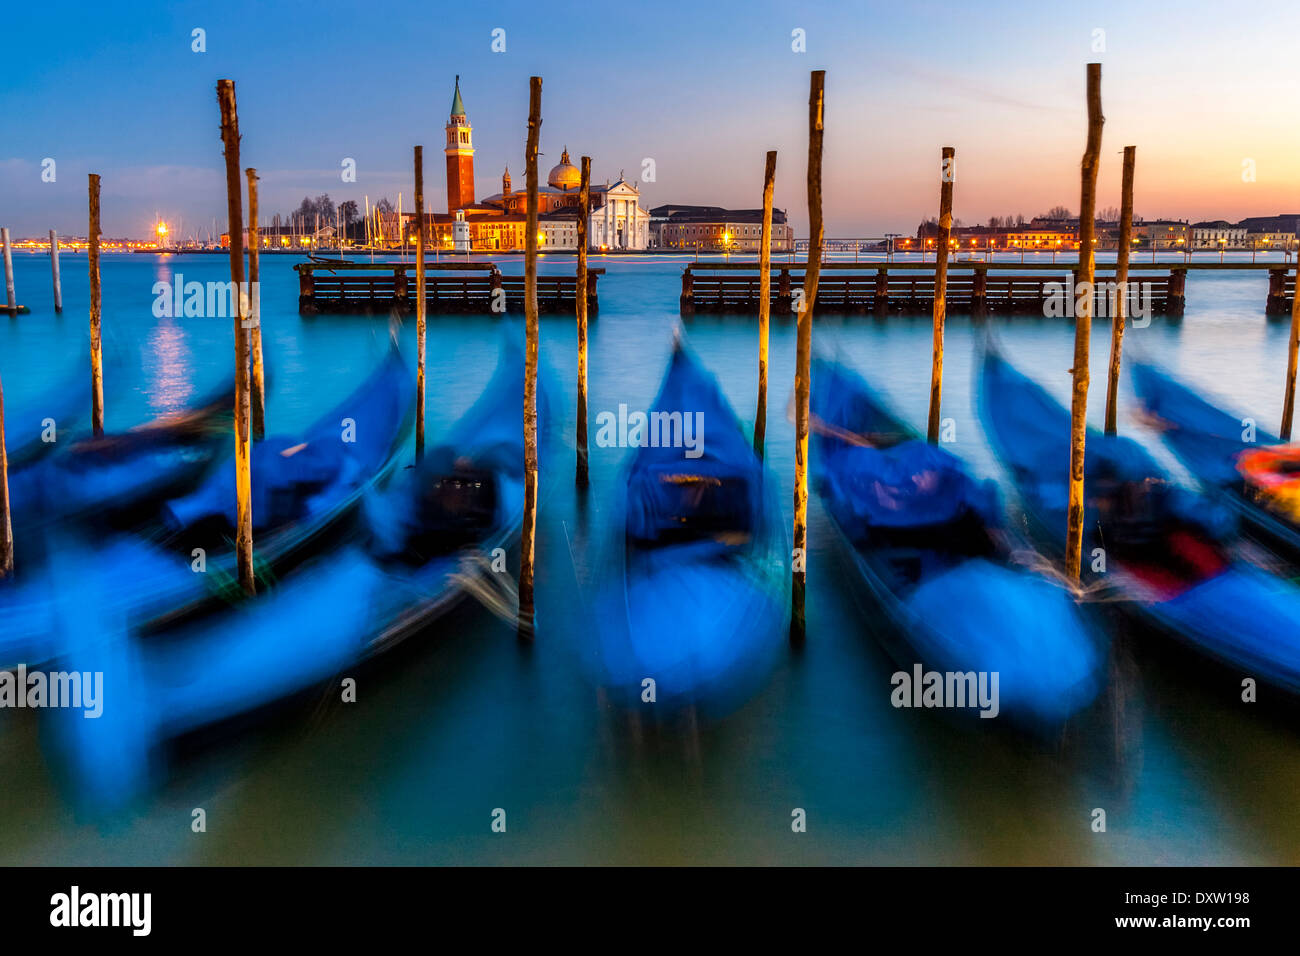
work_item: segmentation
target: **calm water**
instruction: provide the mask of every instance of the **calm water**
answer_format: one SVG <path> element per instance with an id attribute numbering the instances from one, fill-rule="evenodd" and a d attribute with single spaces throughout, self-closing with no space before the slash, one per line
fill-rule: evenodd
<path id="1" fill-rule="evenodd" d="M 0 721 L 0 863 L 418 863 L 422 862 L 1300 863 L 1300 731 L 1285 719 L 1241 706 L 1231 681 L 1177 666 L 1178 653 L 1150 636 L 1123 630 L 1117 679 L 1125 707 L 1113 726 L 1104 718 L 1064 749 L 1032 744 L 989 727 L 888 705 L 890 664 L 838 571 L 819 501 L 810 502 L 809 633 L 805 649 L 786 655 L 764 690 L 723 723 L 670 731 L 636 724 L 604 708 L 580 665 L 589 631 L 583 609 L 606 532 L 602 516 L 618 479 L 624 451 L 592 447 L 592 485 L 584 508 L 572 488 L 575 351 L 571 317 L 542 317 L 542 359 L 563 387 L 561 446 L 542 480 L 538 551 L 539 638 L 532 649 L 518 646 L 511 627 L 474 606 L 359 674 L 359 703 L 343 705 L 334 686 L 269 724 L 175 754 L 169 782 L 134 809 L 105 823 L 72 811 L 42 747 L 40 720 L 8 710 Z M 103 264 L 105 349 L 108 428 L 127 428 L 215 387 L 233 362 L 229 319 L 154 319 L 153 282 L 229 278 L 225 257 L 118 255 Z M 1191 273 L 1185 320 L 1130 331 L 1126 343 L 1270 426 L 1280 417 L 1287 326 L 1264 318 L 1266 273 Z M 270 431 L 293 431 L 329 408 L 364 376 L 388 342 L 385 318 L 297 316 L 297 278 L 286 257 L 268 257 L 262 266 Z M 670 354 L 682 261 L 665 257 L 601 261 L 600 313 L 590 329 L 590 413 L 650 405 Z M 17 409 L 86 361 L 87 287 L 84 255 L 63 256 L 65 313 L 53 316 L 46 256 L 17 255 L 18 297 L 34 314 L 0 322 L 0 366 L 7 409 Z M 930 353 L 929 318 L 823 318 L 814 326 L 815 349 L 845 357 L 920 426 L 926 417 Z M 476 398 L 497 357 L 502 319 L 438 316 L 429 320 L 429 429 L 434 437 Z M 752 320 L 704 316 L 686 322 L 686 334 L 748 425 L 754 413 L 757 344 Z M 956 421 L 958 451 L 985 475 L 1002 478 L 971 405 L 972 324 L 952 315 L 948 330 L 944 413 Z M 1017 319 L 999 324 L 1007 352 L 1062 400 L 1068 396 L 1074 330 L 1064 321 Z M 793 379 L 794 325 L 773 322 L 768 459 L 791 497 L 794 430 L 784 414 Z M 1096 323 L 1091 414 L 1101 422 L 1108 328 Z M 1090 812 L 1107 809 L 1108 833 L 1092 834 Z M 808 811 L 807 833 L 790 833 L 794 807 Z M 194 807 L 207 810 L 208 833 L 189 830 Z M 507 833 L 489 830 L 494 807 L 507 810 Z M 543 271 L 571 271 L 566 258 L 543 263 Z M 414 355 L 413 319 L 400 334 Z"/>

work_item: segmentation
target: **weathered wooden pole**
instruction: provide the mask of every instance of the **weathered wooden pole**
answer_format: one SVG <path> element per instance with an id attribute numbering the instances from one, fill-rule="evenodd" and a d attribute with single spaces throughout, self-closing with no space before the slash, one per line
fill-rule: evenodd
<path id="1" fill-rule="evenodd" d="M 1120 226 L 1116 273 L 1117 298 L 1112 313 L 1112 331 L 1105 420 L 1105 434 L 1112 435 L 1117 434 L 1117 396 L 1122 358 L 1122 345 L 1127 309 L 1127 285 L 1132 234 L 1133 196 L 1136 146 L 1125 146 L 1124 151 Z"/>
<path id="2" fill-rule="evenodd" d="M 761 459 L 764 455 L 765 435 L 767 411 L 767 388 L 769 353 L 771 279 L 770 275 L 773 198 L 777 151 L 766 152 L 765 164 L 759 266 L 759 367 L 757 405 L 753 438 L 754 450 Z"/>
<path id="3" fill-rule="evenodd" d="M 950 239 L 953 220 L 952 214 L 955 173 L 955 148 L 946 145 L 941 151 L 941 190 L 939 228 L 934 285 L 933 312 L 932 376 L 930 392 L 927 436 L 930 443 L 938 443 L 940 431 L 944 349 L 944 330 L 946 315 L 946 290 Z"/>
<path id="4" fill-rule="evenodd" d="M 50 240 L 50 252 L 55 314 L 61 314 L 63 306 L 62 301 L 60 266 L 60 256 L 57 233 L 52 228 L 49 232 Z"/>
<path id="5" fill-rule="evenodd" d="M 819 279 L 824 231 L 822 216 L 822 187 L 821 176 L 823 135 L 825 70 L 811 72 L 809 106 L 809 137 L 807 175 L 807 192 L 809 212 L 810 240 L 803 290 L 797 314 L 795 390 L 796 459 L 795 464 L 792 572 L 792 599 L 791 640 L 797 643 L 804 641 L 806 630 L 805 608 L 808 482 L 808 450 L 811 348 L 811 323 Z"/>
<path id="6" fill-rule="evenodd" d="M 1300 347 L 1300 259 L 1297 260 L 1296 282 L 1293 294 L 1291 313 L 1291 325 L 1288 344 L 1288 367 L 1284 400 L 1284 404 L 1280 435 L 1282 442 L 1291 441 L 1297 374 L 1297 354 Z"/>
<path id="7" fill-rule="evenodd" d="M 88 182 L 89 204 L 88 259 L 90 301 L 89 305 L 92 417 L 92 429 L 95 437 L 103 436 L 104 428 L 102 344 L 101 329 L 101 311 L 102 307 L 100 265 L 100 175 L 89 174 Z"/>
<path id="8" fill-rule="evenodd" d="M 248 262 L 249 266 L 251 375 L 250 395 L 251 415 L 251 435 L 254 440 L 261 440 L 265 435 L 265 378 L 263 358 L 262 332 L 260 326 L 260 235 L 258 225 L 257 177 L 255 167 L 246 169 L 249 201 L 249 245 Z"/>
<path id="9" fill-rule="evenodd" d="M 577 262 L 575 307 L 578 341 L 577 404 L 576 444 L 577 448 L 576 473 L 576 486 L 585 489 L 589 485 L 588 399 L 587 391 L 588 361 L 587 323 L 588 315 L 587 290 L 587 229 L 590 212 L 590 157 L 582 156 L 577 233 Z"/>
<path id="10" fill-rule="evenodd" d="M 8 488 L 7 459 L 5 436 L 3 389 L 2 380 L 0 383 L 0 580 L 12 574 L 14 561 L 12 527 Z"/>
<path id="11" fill-rule="evenodd" d="M 1079 286 L 1076 290 L 1076 318 L 1071 415 L 1071 439 L 1066 554 L 1067 577 L 1080 577 L 1085 504 L 1084 499 L 1085 456 L 1091 324 L 1095 294 L 1093 287 L 1095 271 L 1093 240 L 1097 179 L 1104 119 L 1101 104 L 1101 64 L 1092 62 L 1086 66 L 1088 119 L 1087 143 L 1081 165 L 1080 252 Z"/>
<path id="12" fill-rule="evenodd" d="M 415 204 L 417 211 L 416 254 L 416 314 L 417 336 L 417 392 L 415 448 L 416 462 L 422 461 L 424 451 L 425 436 L 426 350 L 426 281 L 422 145 L 415 145 L 414 150 Z"/>
<path id="13" fill-rule="evenodd" d="M 537 424 L 538 317 L 537 286 L 538 173 L 537 168 L 539 133 L 541 122 L 541 100 L 542 78 L 534 75 L 530 80 L 530 103 L 526 146 L 527 226 L 525 259 L 526 368 L 525 372 L 523 418 L 525 449 L 525 497 L 521 541 L 517 631 L 520 639 L 531 640 L 534 632 L 534 562 L 538 473 Z"/>
<path id="14" fill-rule="evenodd" d="M 6 299 L 6 310 L 11 317 L 17 315 L 17 306 L 11 248 L 10 230 L 6 227 L 0 230 L 0 240 L 3 244 L 3 259 L 5 279 Z"/>
<path id="15" fill-rule="evenodd" d="M 237 295 L 234 323 L 235 357 L 235 398 L 234 419 L 237 510 L 236 547 L 239 583 L 249 597 L 256 593 L 253 563 L 252 522 L 251 510 L 249 330 L 244 311 L 244 295 Z M 240 176 L 240 143 L 234 82 L 223 78 L 217 82 L 217 95 L 221 117 L 221 131 L 226 173 L 231 278 L 236 290 L 243 290 L 245 282 L 242 195 Z"/>

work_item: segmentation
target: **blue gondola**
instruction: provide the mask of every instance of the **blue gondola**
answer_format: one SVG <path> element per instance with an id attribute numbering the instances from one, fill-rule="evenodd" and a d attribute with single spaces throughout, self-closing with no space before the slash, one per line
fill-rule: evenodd
<path id="1" fill-rule="evenodd" d="M 713 378 L 680 343 L 675 349 L 661 389 L 640 435 L 629 424 L 628 443 L 637 445 L 619 493 L 618 515 L 625 523 L 612 559 L 604 563 L 606 583 L 596 598 L 597 678 L 616 703 L 668 716 L 693 705 L 702 716 L 717 717 L 737 707 L 759 687 L 773 664 L 789 624 L 789 550 L 774 480 L 768 475 Z"/>
<path id="2" fill-rule="evenodd" d="M 476 403 L 416 467 L 395 472 L 387 487 L 370 491 L 362 508 L 364 539 L 303 566 L 265 595 L 233 609 L 141 638 L 125 638 L 122 627 L 105 627 L 102 606 L 82 616 L 75 611 L 56 614 L 71 646 L 69 659 L 79 670 L 102 670 L 108 683 L 104 715 L 93 721 L 65 721 L 63 726 L 80 779 L 96 802 L 114 804 L 130 797 L 149 776 L 152 750 L 164 741 L 274 703 L 339 674 L 421 630 L 465 598 L 497 548 L 508 551 L 517 544 L 524 509 L 523 436 L 519 418 L 524 380 L 524 356 L 518 346 L 506 345 L 496 373 Z M 543 444 L 550 416 L 546 388 L 538 388 L 538 428 Z"/>
<path id="3" fill-rule="evenodd" d="M 10 495 L 16 533 L 25 537 L 41 527 L 70 519 L 86 520 L 102 526 L 121 527 L 156 518 L 161 501 L 181 493 L 200 479 L 221 453 L 224 417 L 227 432 L 234 394 L 233 378 L 182 413 L 168 415 L 125 432 L 61 443 L 60 450 L 10 473 Z"/>
<path id="4" fill-rule="evenodd" d="M 1153 365 L 1139 362 L 1132 365 L 1134 387 L 1146 415 L 1163 432 L 1163 437 L 1188 470 L 1200 480 L 1207 489 L 1220 495 L 1222 503 L 1237 514 L 1245 531 L 1263 544 L 1294 560 L 1300 559 L 1300 528 L 1296 523 L 1261 506 L 1250 493 L 1236 465 L 1237 458 L 1245 451 L 1280 443 L 1277 436 L 1257 427 L 1248 428 L 1242 418 L 1227 413 Z"/>
<path id="5" fill-rule="evenodd" d="M 414 396 L 413 376 L 394 347 L 375 371 L 352 394 L 300 436 L 265 439 L 252 447 L 255 570 L 264 580 L 313 555 L 328 533 L 353 511 L 365 493 L 390 471 L 396 460 L 392 455 L 409 422 Z M 66 543 L 62 563 L 65 568 L 79 561 L 105 564 L 112 583 L 104 597 L 106 614 L 121 614 L 130 626 L 159 626 L 222 600 L 235 600 L 240 594 L 234 583 L 236 557 L 229 543 L 234 534 L 234 461 L 222 460 L 206 483 L 190 495 L 165 503 L 171 527 L 160 545 L 132 538 L 112 540 L 93 548 Z M 52 565 L 0 592 L 0 666 L 39 659 L 58 650 L 50 638 L 51 601 L 61 588 L 60 568 Z"/>
<path id="6" fill-rule="evenodd" d="M 818 488 L 872 607 L 884 612 L 890 626 L 886 644 L 896 663 L 910 673 L 915 663 L 931 672 L 984 675 L 998 674 L 996 708 L 983 708 L 1028 730 L 1050 734 L 1095 699 L 1104 681 L 1105 643 L 1064 586 L 1013 561 L 1012 540 L 1003 529 L 1001 505 L 995 483 L 975 481 L 959 458 L 931 444 L 902 422 L 859 376 L 841 364 L 821 359 L 814 363 L 811 395 Z M 973 698 L 965 706 L 979 708 Z"/>
<path id="7" fill-rule="evenodd" d="M 1089 576 L 1095 548 L 1105 562 L 1105 573 L 1092 578 L 1111 582 L 1141 617 L 1239 673 L 1300 694 L 1300 588 L 1234 557 L 1235 522 L 1231 513 L 1208 498 L 1177 487 L 1163 469 L 1132 439 L 1089 431 L 1086 444 L 1084 570 Z M 979 391 L 980 412 L 991 442 L 1009 469 L 1021 495 L 1028 519 L 1040 544 L 1060 555 L 1064 547 L 1068 498 L 1069 412 L 1016 370 L 991 345 L 985 352 Z"/>

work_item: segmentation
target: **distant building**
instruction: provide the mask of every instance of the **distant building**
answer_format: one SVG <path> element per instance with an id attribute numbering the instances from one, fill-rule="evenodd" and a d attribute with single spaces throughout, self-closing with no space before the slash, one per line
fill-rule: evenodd
<path id="1" fill-rule="evenodd" d="M 459 88 L 459 76 L 456 76 L 454 96 L 448 123 L 445 127 L 446 143 L 445 147 L 448 211 L 449 215 L 474 203 L 475 199 L 472 127 L 469 123 Z"/>
<path id="2" fill-rule="evenodd" d="M 1190 225 L 1186 220 L 1170 220 L 1159 219 L 1134 221 L 1132 228 L 1132 236 L 1136 241 L 1135 246 L 1139 248 L 1162 250 L 1180 250 L 1188 247 Z"/>
<path id="3" fill-rule="evenodd" d="M 1235 225 L 1224 220 L 1201 221 L 1190 225 L 1189 247 L 1194 250 L 1216 249 L 1237 250 L 1248 248 L 1246 241 L 1247 228 Z"/>
<path id="4" fill-rule="evenodd" d="M 655 223 L 658 248 L 696 251 L 759 252 L 762 244 L 762 209 L 731 210 L 715 206 L 670 205 L 657 206 L 649 212 Z M 794 236 L 784 210 L 773 209 L 771 251 L 786 252 L 793 250 Z"/>

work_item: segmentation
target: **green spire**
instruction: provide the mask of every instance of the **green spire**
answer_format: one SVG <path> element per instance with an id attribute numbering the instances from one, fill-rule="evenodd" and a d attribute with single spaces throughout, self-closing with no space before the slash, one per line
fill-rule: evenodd
<path id="1" fill-rule="evenodd" d="M 459 75 L 457 75 L 456 80 L 454 97 L 451 112 L 451 116 L 465 116 L 466 113 L 459 89 Z"/>

